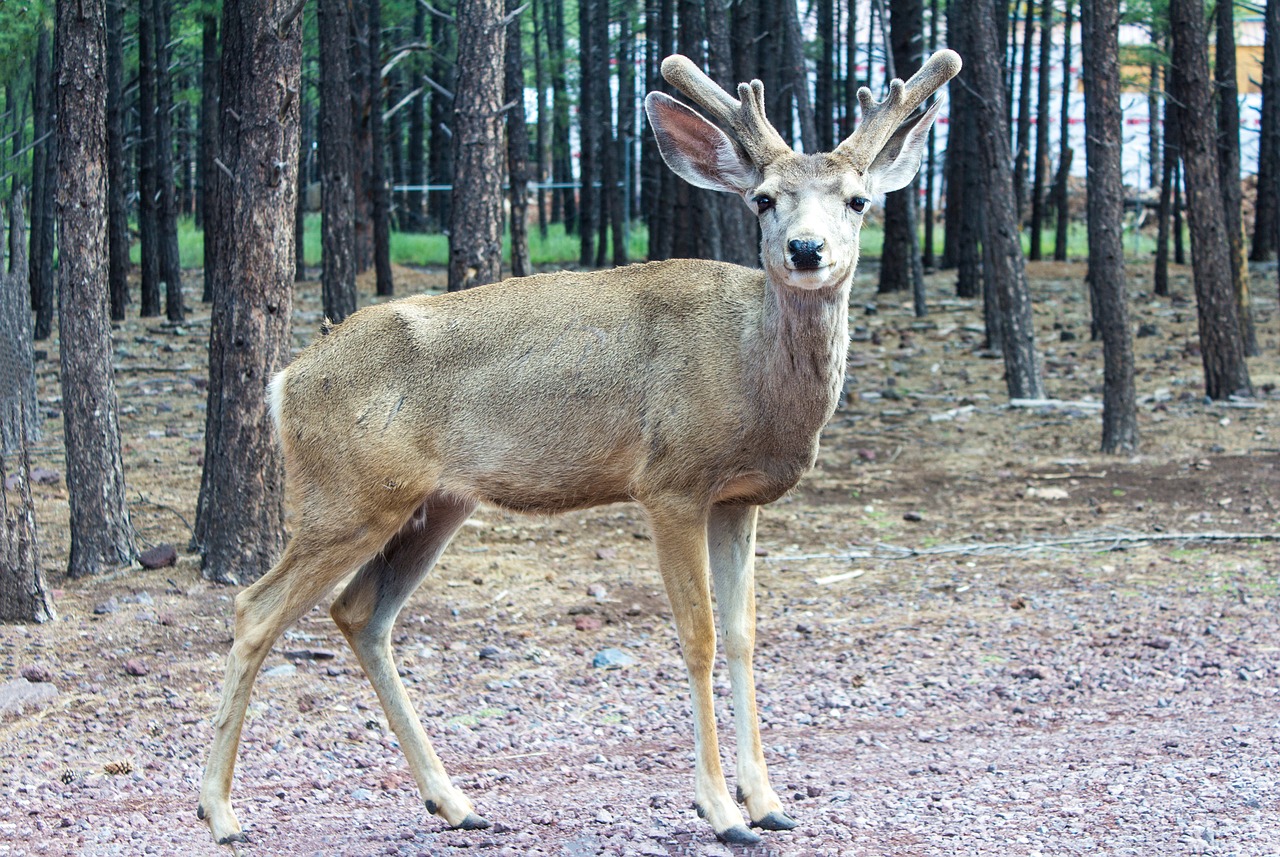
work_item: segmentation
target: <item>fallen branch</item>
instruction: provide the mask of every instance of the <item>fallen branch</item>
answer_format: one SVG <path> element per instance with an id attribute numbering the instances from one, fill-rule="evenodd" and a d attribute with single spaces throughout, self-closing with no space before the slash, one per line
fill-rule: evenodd
<path id="1" fill-rule="evenodd" d="M 1162 542 L 1231 541 L 1280 541 L 1280 532 L 1182 532 L 1178 533 L 1104 533 L 1022 543 L 989 543 L 965 545 L 942 545 L 925 548 L 914 548 L 881 543 L 865 548 L 836 553 L 769 556 L 764 558 L 766 563 L 795 562 L 818 560 L 903 559 L 932 556 L 1012 554 L 1095 545 L 1107 545 L 1102 550 L 1118 550 L 1127 545 Z"/>

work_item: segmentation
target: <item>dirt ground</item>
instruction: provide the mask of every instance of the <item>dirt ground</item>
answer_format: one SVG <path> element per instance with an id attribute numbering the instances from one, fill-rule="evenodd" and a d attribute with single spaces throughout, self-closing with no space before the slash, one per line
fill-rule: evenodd
<path id="1" fill-rule="evenodd" d="M 720 845 L 692 810 L 692 736 L 683 671 L 642 514 L 625 504 L 541 520 L 481 509 L 407 608 L 396 631 L 397 659 L 425 725 L 451 774 L 496 828 L 480 832 L 450 831 L 426 812 L 371 689 L 322 606 L 304 618 L 273 650 L 256 685 L 232 797 L 256 855 L 869 855 L 1280 855 L 1280 564 L 1275 543 L 1236 535 L 1280 532 L 1280 349 L 1274 268 L 1255 272 L 1255 308 L 1263 355 L 1250 363 L 1259 398 L 1229 405 L 1204 401 L 1190 272 L 1176 271 L 1174 300 L 1153 298 L 1146 267 L 1131 266 L 1142 450 L 1132 457 L 1100 456 L 1101 345 L 1089 341 L 1083 265 L 1031 266 L 1048 393 L 1070 404 L 1050 408 L 1008 409 L 1000 362 L 982 354 L 980 306 L 950 298 L 951 274 L 931 275 L 932 315 L 917 322 L 905 298 L 877 298 L 872 266 L 860 270 L 853 298 L 848 398 L 825 433 L 819 464 L 795 492 L 762 512 L 759 540 L 759 698 L 771 778 L 800 827 L 745 849 Z M 66 581 L 67 516 L 54 340 L 37 366 L 46 433 L 31 457 L 45 478 L 35 486 L 42 562 L 56 592 L 59 621 L 43 627 L 0 627 L 0 682 L 41 667 L 58 691 L 51 703 L 0 723 L 0 854 L 218 854 L 194 806 L 231 631 L 231 589 L 206 583 L 188 549 L 203 450 L 208 312 L 197 302 L 188 325 L 130 318 L 116 334 L 117 378 L 130 505 L 141 546 L 176 545 L 177 566 Z M 301 292 L 294 333 L 300 346 L 318 327 L 317 285 Z M 733 735 L 726 674 L 718 672 L 722 740 L 732 790 Z M 401 294 L 441 285 L 439 272 L 399 271 Z M 594 655 L 613 647 L 632 659 L 616 671 L 592 667 Z M 1099 537 L 1086 544 L 1049 544 L 1082 535 Z"/>

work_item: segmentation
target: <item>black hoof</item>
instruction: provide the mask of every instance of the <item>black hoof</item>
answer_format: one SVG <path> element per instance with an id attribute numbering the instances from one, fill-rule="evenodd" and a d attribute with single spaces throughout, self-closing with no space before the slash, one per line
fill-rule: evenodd
<path id="1" fill-rule="evenodd" d="M 473 813 L 469 813 L 454 829 L 469 830 L 474 830 L 487 829 L 491 827 L 491 822 L 484 818 Z"/>
<path id="2" fill-rule="evenodd" d="M 716 832 L 717 838 L 726 843 L 738 845 L 751 845 L 761 843 L 761 837 L 750 831 L 745 825 L 736 825 L 723 831 Z"/>
<path id="3" fill-rule="evenodd" d="M 197 809 L 197 816 L 199 820 L 204 820 L 206 817 L 202 804 L 198 804 Z"/>
<path id="4" fill-rule="evenodd" d="M 244 832 L 236 832 L 218 840 L 218 845 L 228 845 L 234 843 L 248 843 L 249 839 Z"/>
<path id="5" fill-rule="evenodd" d="M 751 826 L 766 830 L 775 831 L 791 830 L 797 827 L 798 823 L 781 811 L 772 811 L 757 821 L 752 821 Z"/>

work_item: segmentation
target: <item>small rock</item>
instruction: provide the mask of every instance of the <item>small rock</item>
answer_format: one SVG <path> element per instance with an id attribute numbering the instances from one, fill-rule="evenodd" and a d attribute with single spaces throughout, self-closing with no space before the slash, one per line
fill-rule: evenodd
<path id="1" fill-rule="evenodd" d="M 104 615 L 113 613 L 117 611 L 119 607 L 119 601 L 113 596 L 106 600 L 96 605 L 93 609 L 94 615 Z"/>
<path id="2" fill-rule="evenodd" d="M 15 491 L 21 486 L 21 476 L 17 472 L 6 477 L 4 484 L 5 491 Z"/>
<path id="3" fill-rule="evenodd" d="M 305 650 L 287 651 L 283 654 L 285 658 L 292 661 L 307 660 L 332 660 L 336 657 L 336 653 L 328 650 L 317 650 L 303 649 Z"/>
<path id="4" fill-rule="evenodd" d="M 616 648 L 606 648 L 597 653 L 594 657 L 592 663 L 593 667 L 607 669 L 617 669 L 635 664 L 633 657 Z"/>
<path id="5" fill-rule="evenodd" d="M 574 626 L 576 630 L 586 632 L 599 630 L 603 626 L 603 622 L 597 617 L 585 615 L 581 615 L 575 618 Z"/>
<path id="6" fill-rule="evenodd" d="M 587 587 L 587 594 L 592 597 L 598 599 L 604 599 L 607 595 L 607 589 L 603 584 L 597 583 L 593 583 Z"/>
<path id="7" fill-rule="evenodd" d="M 138 558 L 139 564 L 148 569 L 156 569 L 175 565 L 177 558 L 176 548 L 171 543 L 163 543 L 141 553 Z"/>
<path id="8" fill-rule="evenodd" d="M 144 661 L 137 659 L 130 659 L 125 662 L 123 669 L 126 674 L 135 677 L 141 677 L 149 674 L 149 668 Z"/>
<path id="9" fill-rule="evenodd" d="M 30 479 L 33 484 L 44 485 L 53 485 L 58 483 L 61 479 L 61 474 L 56 471 L 40 467 L 36 467 L 30 470 Z"/>
<path id="10" fill-rule="evenodd" d="M 478 653 L 478 657 L 483 660 L 500 660 L 501 653 L 499 649 L 493 646 L 483 646 Z"/>
<path id="11" fill-rule="evenodd" d="M 908 511 L 903 514 L 903 520 L 910 522 L 920 522 L 923 520 L 923 516 L 918 511 Z"/>
<path id="12" fill-rule="evenodd" d="M 356 788 L 351 793 L 351 798 L 358 801 L 369 801 L 373 800 L 373 795 L 371 791 L 365 788 Z"/>
<path id="13" fill-rule="evenodd" d="M 765 557 L 769 556 L 769 551 L 765 548 L 758 545 L 755 547 L 754 554 L 757 557 Z"/>
<path id="14" fill-rule="evenodd" d="M 45 667 L 40 665 L 31 665 L 23 667 L 20 671 L 21 677 L 32 683 L 44 683 L 51 682 L 55 679 L 52 671 Z"/>
<path id="15" fill-rule="evenodd" d="M 614 824 L 615 818 L 607 809 L 601 808 L 596 814 L 594 818 L 596 822 L 604 824 Z"/>
<path id="16" fill-rule="evenodd" d="M 1078 337 L 1072 330 L 1062 329 L 1059 334 L 1059 342 L 1069 342 L 1076 341 Z"/>
<path id="17" fill-rule="evenodd" d="M 1167 638 L 1158 637 L 1147 640 L 1143 644 L 1149 647 L 1160 650 L 1166 650 L 1171 647 L 1173 641 Z"/>
<path id="18" fill-rule="evenodd" d="M 1156 324 L 1149 322 L 1144 322 L 1139 325 L 1135 336 L 1141 338 L 1158 336 L 1159 330 Z"/>
<path id="19" fill-rule="evenodd" d="M 595 551 L 595 558 L 598 560 L 611 560 L 616 558 L 618 552 L 613 548 L 600 548 Z"/>
<path id="20" fill-rule="evenodd" d="M 263 676 L 271 678 L 294 676 L 297 672 L 297 667 L 291 663 L 287 663 L 274 666 L 264 671 Z"/>

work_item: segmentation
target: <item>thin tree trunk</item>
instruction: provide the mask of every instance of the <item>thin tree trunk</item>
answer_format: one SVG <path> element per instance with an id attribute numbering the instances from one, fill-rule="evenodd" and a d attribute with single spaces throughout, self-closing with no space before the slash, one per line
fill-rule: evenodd
<path id="1" fill-rule="evenodd" d="M 1180 148 L 1179 144 L 1180 136 L 1177 126 L 1177 112 L 1167 95 L 1163 100 L 1163 115 L 1164 143 L 1162 151 L 1162 175 L 1157 217 L 1157 237 L 1153 278 L 1153 291 L 1158 296 L 1169 296 L 1168 266 L 1169 261 L 1170 228 L 1172 219 L 1173 193 Z"/>
<path id="2" fill-rule="evenodd" d="M 202 33 L 201 107 L 200 114 L 198 169 L 200 191 L 198 204 L 200 221 L 204 231 L 202 236 L 204 256 L 202 302 L 208 303 L 213 300 L 214 271 L 217 263 L 213 256 L 215 242 L 210 233 L 209 226 L 216 202 L 213 197 L 219 130 L 217 126 L 219 112 L 218 99 L 219 64 L 218 41 L 218 19 L 211 10 L 202 17 Z"/>
<path id="3" fill-rule="evenodd" d="M 460 0 L 457 6 L 458 44 L 457 81 L 454 110 L 453 158 L 456 168 L 453 190 L 448 291 L 455 291 L 501 280 L 502 244 L 502 104 L 505 37 L 502 0 Z"/>
<path id="4" fill-rule="evenodd" d="M 531 11 L 533 28 L 533 53 L 535 81 L 537 96 L 537 119 L 535 137 L 535 156 L 534 179 L 539 185 L 547 185 L 550 174 L 550 119 L 551 111 L 547 88 L 546 62 L 544 53 L 545 29 L 543 18 L 539 13 L 539 1 L 535 0 Z M 549 217 L 546 189 L 541 186 L 535 193 L 540 237 L 545 241 L 548 237 Z"/>
<path id="5" fill-rule="evenodd" d="M 412 73 L 408 85 L 410 89 L 420 90 L 411 100 L 409 107 L 407 169 L 407 184 L 413 188 L 406 193 L 406 209 L 402 217 L 402 228 L 409 232 L 418 233 L 425 231 L 424 193 L 420 188 L 426 184 L 426 162 L 425 157 L 426 86 L 422 77 L 424 65 L 418 54 L 407 60 Z M 426 6 L 420 2 L 414 5 L 413 38 L 416 43 L 424 43 L 426 38 Z"/>
<path id="6" fill-rule="evenodd" d="M 1220 400 L 1239 393 L 1251 394 L 1252 389 L 1243 346 L 1237 304 L 1231 285 L 1230 248 L 1219 180 L 1217 141 L 1212 122 L 1205 121 L 1213 112 L 1213 91 L 1209 71 L 1203 4 L 1198 0 L 1171 0 L 1170 15 L 1173 44 L 1173 92 L 1178 104 L 1183 163 L 1186 171 L 1188 210 L 1193 246 L 1193 267 L 1206 391 L 1210 398 Z M 1201 121 L 1186 121 L 1193 116 Z"/>
<path id="7" fill-rule="evenodd" d="M 1069 140 L 1070 93 L 1072 48 L 1071 44 L 1073 0 L 1065 0 L 1063 37 L 1064 53 L 1064 63 L 1059 120 L 1060 126 L 1059 163 L 1055 186 L 1055 234 L 1054 261 L 1066 261 L 1068 257 L 1070 215 L 1069 178 L 1073 155 Z"/>
<path id="8" fill-rule="evenodd" d="M 346 0 L 319 0 L 320 64 L 320 159 L 322 179 L 322 290 L 324 314 L 332 323 L 340 322 L 357 309 L 356 279 L 357 265 L 354 171 L 354 138 L 350 62 L 351 8 Z"/>
<path id="9" fill-rule="evenodd" d="M 1123 251 L 1124 191 L 1121 164 L 1122 130 L 1121 125 L 1119 43 L 1119 0 L 1093 0 L 1082 5 L 1081 16 L 1085 101 L 1089 259 L 1088 277 L 1096 308 L 1094 319 L 1103 340 L 1104 363 L 1102 452 L 1114 454 L 1136 450 L 1138 442 L 1133 350 L 1128 318 Z"/>
<path id="10" fill-rule="evenodd" d="M 40 28 L 35 59 L 33 94 L 33 123 L 36 141 L 33 145 L 30 256 L 29 254 L 31 304 L 36 316 L 33 336 L 36 341 L 46 340 L 51 333 L 55 294 L 53 265 L 55 224 L 53 206 L 56 165 L 56 137 L 54 133 L 51 79 L 50 37 L 47 30 Z"/>
<path id="11" fill-rule="evenodd" d="M 1250 259 L 1254 261 L 1267 261 L 1274 258 L 1280 245 L 1280 0 L 1266 0 L 1264 15 L 1264 31 L 1265 35 L 1261 86 L 1262 94 L 1260 141 L 1254 230 Z"/>
<path id="12" fill-rule="evenodd" d="M 139 236 L 141 289 L 140 316 L 157 317 L 161 311 L 160 284 L 163 274 L 161 269 L 156 147 L 155 22 L 150 9 L 152 0 L 140 0 L 138 19 L 138 103 L 139 138 L 136 150 L 137 185 L 139 194 L 137 215 Z"/>
<path id="13" fill-rule="evenodd" d="M 1159 120 L 1162 90 L 1162 63 L 1153 59 L 1148 68 L 1147 104 L 1148 110 L 1148 145 L 1149 187 L 1153 189 L 1161 187 L 1162 177 L 1162 130 Z M 1153 45 L 1156 40 L 1154 29 L 1151 36 Z"/>
<path id="14" fill-rule="evenodd" d="M 155 37 L 154 53 L 155 61 L 154 77 L 156 93 L 155 137 L 157 210 L 157 235 L 161 279 L 165 286 L 165 312 L 167 320 L 172 323 L 183 322 L 185 314 L 181 277 L 181 269 L 177 233 L 177 189 L 173 163 L 172 100 L 172 87 L 169 72 L 169 9 L 167 0 L 150 0 L 151 13 L 154 17 Z"/>
<path id="15" fill-rule="evenodd" d="M 1007 389 L 1011 398 L 1042 398 L 1044 394 L 1040 361 L 1036 348 L 1034 323 L 1017 222 L 1009 160 L 1004 87 L 997 59 L 999 43 L 992 0 L 975 0 L 972 6 L 973 49 L 969 65 L 979 107 L 979 152 L 986 190 L 983 242 L 984 252 L 984 274 L 988 287 L 995 290 L 998 300 Z"/>
<path id="16" fill-rule="evenodd" d="M 919 318 L 925 315 L 923 270 L 919 256 L 918 220 L 917 215 L 919 180 L 917 176 L 902 190 L 888 194 L 885 201 L 884 238 L 878 292 L 883 293 L 910 289 L 914 295 L 915 313 Z M 892 0 L 890 7 L 890 44 L 895 78 L 907 79 L 921 66 L 923 41 L 923 0 Z"/>
<path id="17" fill-rule="evenodd" d="M 585 268 L 594 264 L 598 208 L 595 185 L 598 178 L 598 158 L 600 129 L 597 124 L 599 88 L 603 83 L 598 80 L 597 45 L 597 28 L 594 21 L 598 11 L 595 0 L 579 0 L 580 85 L 579 90 L 579 138 L 580 142 L 578 206 L 579 210 L 579 265 Z"/>
<path id="18" fill-rule="evenodd" d="M 307 123 L 300 106 L 299 139 L 300 162 L 297 172 L 297 183 L 294 211 L 294 282 L 306 281 L 305 251 L 306 215 L 306 203 L 305 198 L 306 180 L 305 171 L 301 162 L 302 157 L 301 153 L 307 150 Z"/>
<path id="19" fill-rule="evenodd" d="M 817 129 L 817 145 L 822 152 L 831 151 L 835 145 L 836 114 L 834 93 L 836 74 L 835 10 L 833 0 L 816 0 L 817 32 L 817 72 L 815 82 L 814 106 Z"/>
<path id="20" fill-rule="evenodd" d="M 597 128 L 600 187 L 597 199 L 599 207 L 598 230 L 595 267 L 602 268 L 607 265 L 609 237 L 611 230 L 621 233 L 620 207 L 617 203 L 619 172 L 618 168 L 610 66 L 614 52 L 610 43 L 611 0 L 598 0 L 599 4 L 593 16 L 596 33 L 593 41 L 596 57 L 596 93 L 597 111 L 595 123 Z"/>
<path id="21" fill-rule="evenodd" d="M 510 106 L 506 115 L 507 149 L 506 153 L 509 179 L 511 262 L 513 276 L 522 277 L 532 274 L 527 224 L 528 220 L 529 147 L 526 112 L 524 105 L 524 68 L 521 30 L 523 14 L 513 16 L 507 27 L 504 70 L 504 100 Z M 509 16 L 523 4 L 517 0 L 506 0 L 506 11 Z"/>
<path id="22" fill-rule="evenodd" d="M 1036 261 L 1042 259 L 1042 232 L 1044 227 L 1046 186 L 1049 180 L 1049 135 L 1051 90 L 1050 83 L 1050 71 L 1053 25 L 1053 4 L 1048 0 L 1041 0 L 1039 67 L 1037 97 L 1037 113 L 1034 175 L 1031 200 L 1029 260 Z"/>
<path id="23" fill-rule="evenodd" d="M 1027 203 L 1027 179 L 1030 162 L 1031 107 L 1032 63 L 1035 23 L 1031 1 L 1027 0 L 1024 18 L 1022 49 L 1020 65 L 1018 106 L 1014 168 L 1014 189 L 1019 227 L 1026 221 Z M 1041 0 L 1043 6 L 1048 0 Z"/>
<path id="24" fill-rule="evenodd" d="M 52 595 L 47 586 L 39 562 L 38 545 L 30 487 L 30 466 L 25 441 L 8 461 L 0 454 L 0 485 L 7 485 L 11 462 L 17 462 L 11 473 L 17 477 L 16 504 L 10 505 L 8 490 L 0 490 L 0 621 L 42 623 L 56 619 Z"/>
<path id="25" fill-rule="evenodd" d="M 130 240 L 127 205 L 127 166 L 124 153 L 126 112 L 124 100 L 123 53 L 124 0 L 106 0 L 107 34 L 107 107 L 109 282 L 110 317 L 114 322 L 125 319 L 129 297 L 128 282 Z"/>
<path id="26" fill-rule="evenodd" d="M 385 101 L 381 75 L 382 61 L 381 33 L 382 27 L 381 0 L 366 0 L 367 6 L 369 103 L 368 120 L 372 156 L 369 161 L 370 175 L 370 203 L 373 231 L 373 246 L 376 294 L 385 297 L 395 294 L 390 256 L 391 208 L 391 192 L 386 163 L 386 136 L 382 117 Z"/>
<path id="27" fill-rule="evenodd" d="M 454 80 L 457 39 L 456 26 L 439 15 L 431 15 L 431 42 L 433 46 L 430 77 L 439 87 L 443 87 L 448 94 L 433 86 L 431 91 L 428 175 L 428 183 L 434 185 L 452 183 L 454 176 L 453 151 L 454 97 L 452 93 L 456 91 Z M 452 221 L 451 203 L 453 195 L 447 192 L 436 192 L 427 195 L 427 210 L 429 219 L 437 231 L 444 231 Z M 452 4 L 440 2 L 432 5 L 447 12 Z"/>
<path id="28" fill-rule="evenodd" d="M 784 64 L 787 80 L 786 85 L 792 90 L 801 133 L 801 142 L 805 152 L 812 153 L 820 150 L 814 109 L 808 86 L 809 77 L 804 55 L 804 41 L 800 25 L 797 0 L 783 0 L 781 10 L 785 36 L 784 42 L 785 46 Z M 709 14 L 714 10 L 708 9 Z"/>
<path id="29" fill-rule="evenodd" d="M 105 61 L 105 0 L 57 4 L 58 54 L 55 91 L 58 146 L 57 177 L 57 207 L 64 245 L 77 251 L 61 255 L 59 267 L 59 347 L 71 541 L 68 575 L 76 578 L 129 564 L 137 554 L 127 507 L 117 412 L 108 303 L 106 100 Z"/>
<path id="30" fill-rule="evenodd" d="M 1217 99 L 1219 173 L 1229 248 L 1233 286 L 1238 306 L 1241 334 L 1246 356 L 1257 356 L 1260 352 L 1254 323 L 1250 297 L 1248 263 L 1242 214 L 1242 194 L 1240 170 L 1240 116 L 1236 75 L 1236 51 L 1233 4 L 1230 0 L 1218 0 L 1216 11 L 1216 48 L 1214 65 Z"/>
<path id="31" fill-rule="evenodd" d="M 288 363 L 291 351 L 291 323 L 295 244 L 293 227 L 296 201 L 301 86 L 302 18 L 291 0 L 223 0 L 223 47 L 219 84 L 219 160 L 227 169 L 218 168 L 210 227 L 215 236 L 216 275 L 210 334 L 210 369 L 204 467 L 198 504 L 194 541 L 203 556 L 204 577 L 223 582 L 248 582 L 261 577 L 284 546 L 283 467 L 264 392 L 268 381 Z M 254 49 L 269 44 L 272 50 Z"/>
<path id="32" fill-rule="evenodd" d="M 39 440 L 40 424 L 33 361 L 32 331 L 29 298 L 29 262 L 24 208 L 21 189 L 11 197 L 9 207 L 9 267 L 7 275 L 0 271 L 0 453 L 15 453 L 24 450 L 26 440 Z"/>

